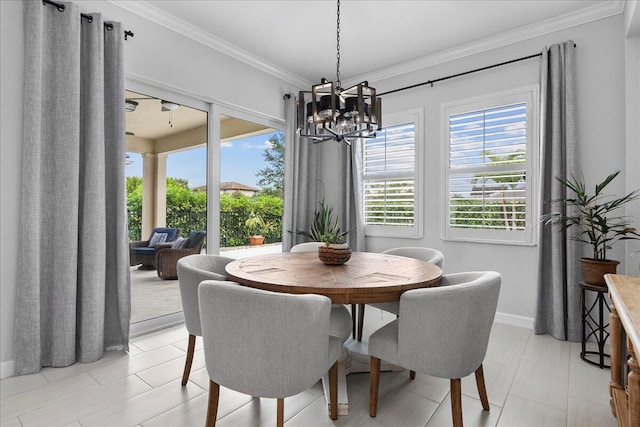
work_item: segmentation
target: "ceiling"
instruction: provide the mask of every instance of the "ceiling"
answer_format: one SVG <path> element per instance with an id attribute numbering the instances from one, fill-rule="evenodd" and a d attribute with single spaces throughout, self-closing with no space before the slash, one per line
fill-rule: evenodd
<path id="1" fill-rule="evenodd" d="M 135 152 L 140 152 L 133 143 L 142 139 L 155 141 L 172 136 L 177 136 L 181 138 L 187 138 L 187 132 L 198 128 L 206 128 L 208 112 L 180 105 L 177 109 L 170 111 L 162 111 L 162 100 L 130 91 L 125 91 L 125 98 L 139 103 L 133 112 L 126 112 L 127 150 Z M 220 138 L 222 142 L 270 132 L 274 130 L 265 126 L 228 116 L 220 115 Z M 203 130 L 202 144 L 204 144 L 207 132 Z"/>
<path id="2" fill-rule="evenodd" d="M 185 107 L 181 107 L 172 111 L 161 111 L 161 100 L 144 95 L 129 91 L 125 91 L 125 98 L 139 103 L 134 112 L 126 112 L 126 131 L 132 133 L 136 136 L 154 140 L 201 126 L 206 125 L 207 119 L 207 113 L 196 109 Z"/>
<path id="3" fill-rule="evenodd" d="M 380 71 L 436 54 L 469 47 L 483 45 L 487 49 L 532 37 L 543 31 L 551 31 L 623 12 L 624 4 L 621 0 L 457 0 L 387 1 L 341 0 L 341 81 L 367 79 L 367 74 L 381 75 Z M 261 64 L 291 76 L 295 82 L 319 82 L 320 77 L 335 80 L 336 52 L 336 2 L 332 0 L 298 1 L 193 1 L 152 0 L 114 3 L 204 43 L 209 44 L 246 62 Z"/>

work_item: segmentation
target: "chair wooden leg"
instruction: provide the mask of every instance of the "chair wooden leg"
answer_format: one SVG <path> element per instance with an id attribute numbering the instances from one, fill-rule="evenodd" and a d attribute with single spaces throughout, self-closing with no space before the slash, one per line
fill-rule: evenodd
<path id="1" fill-rule="evenodd" d="M 363 328 L 364 320 L 365 308 L 365 304 L 358 304 L 358 326 L 357 337 L 357 341 L 360 342 L 362 341 Z"/>
<path id="2" fill-rule="evenodd" d="M 209 401 L 208 405 L 206 423 L 206 427 L 215 427 L 216 423 L 217 414 L 219 397 L 219 385 L 210 379 L 209 396 Z"/>
<path id="3" fill-rule="evenodd" d="M 337 399 L 338 391 L 338 361 L 336 361 L 330 369 L 328 374 L 329 378 L 329 386 L 330 402 L 329 415 L 332 420 L 337 420 L 338 416 L 338 397 Z"/>
<path id="4" fill-rule="evenodd" d="M 377 408 L 379 387 L 380 367 L 381 360 L 371 355 L 370 368 L 370 400 L 369 404 L 370 408 L 370 416 L 375 417 L 377 413 Z"/>
<path id="5" fill-rule="evenodd" d="M 488 398 L 485 385 L 482 363 L 476 371 L 475 370 L 475 375 L 479 396 L 484 410 L 489 411 L 490 409 Z"/>
<path id="6" fill-rule="evenodd" d="M 416 374 L 416 372 L 411 370 L 410 371 L 410 378 L 411 380 L 415 380 Z"/>
<path id="7" fill-rule="evenodd" d="M 284 423 L 284 399 L 282 398 L 278 398 L 277 401 L 277 424 L 276 422 L 277 427 L 283 427 Z"/>
<path id="8" fill-rule="evenodd" d="M 357 315 L 356 304 L 351 304 L 352 327 L 352 333 L 353 339 L 357 339 L 357 329 L 356 331 L 357 325 Z"/>
<path id="9" fill-rule="evenodd" d="M 191 334 L 189 334 L 188 348 L 187 351 L 185 365 L 181 384 L 184 386 L 187 384 L 189 377 L 194 355 L 196 336 Z"/>
<path id="10" fill-rule="evenodd" d="M 452 412 L 453 426 L 456 427 L 463 427 L 462 406 L 461 385 L 461 381 L 458 377 L 458 379 L 450 379 L 450 392 Z"/>

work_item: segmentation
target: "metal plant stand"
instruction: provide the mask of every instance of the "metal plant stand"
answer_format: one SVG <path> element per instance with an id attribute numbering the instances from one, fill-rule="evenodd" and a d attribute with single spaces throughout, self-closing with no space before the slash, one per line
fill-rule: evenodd
<path id="1" fill-rule="evenodd" d="M 604 349 L 606 343 L 609 338 L 609 325 L 608 321 L 609 317 L 610 309 L 605 299 L 605 295 L 608 291 L 607 285 L 595 285 L 580 281 L 579 285 L 581 289 L 582 325 L 581 359 L 588 363 L 604 368 L 610 368 L 610 365 L 605 364 L 605 358 L 608 358 L 610 364 L 610 355 L 605 353 Z M 596 297 L 593 303 L 587 309 L 586 291 L 596 292 Z M 598 351 L 586 350 L 586 344 L 590 339 L 594 339 L 597 346 Z M 597 356 L 596 360 L 592 360 L 587 356 L 593 356 Z M 605 307 L 607 311 L 605 319 Z"/>

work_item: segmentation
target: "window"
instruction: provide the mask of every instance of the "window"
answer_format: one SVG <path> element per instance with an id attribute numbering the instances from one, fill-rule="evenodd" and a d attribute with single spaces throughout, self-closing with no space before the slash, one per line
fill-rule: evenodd
<path id="1" fill-rule="evenodd" d="M 446 194 L 444 239 L 524 244 L 533 244 L 532 219 L 537 172 L 532 166 L 537 156 L 537 142 L 537 128 L 538 90 L 536 86 L 511 92 L 444 105 L 444 134 L 447 170 L 445 196 Z"/>
<path id="2" fill-rule="evenodd" d="M 385 119 L 388 123 L 383 130 L 378 132 L 376 138 L 363 140 L 363 154 L 364 210 L 366 235 L 409 237 L 420 237 L 418 199 L 420 183 L 419 174 L 419 146 L 416 142 L 421 140 L 421 109 L 408 112 L 386 115 Z"/>

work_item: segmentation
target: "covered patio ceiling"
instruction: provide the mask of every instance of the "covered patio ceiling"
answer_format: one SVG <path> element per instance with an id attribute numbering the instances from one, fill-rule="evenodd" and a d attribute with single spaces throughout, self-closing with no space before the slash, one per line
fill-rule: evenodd
<path id="1" fill-rule="evenodd" d="M 207 132 L 207 112 L 185 106 L 169 111 L 162 111 L 161 99 L 159 99 L 129 91 L 125 91 L 125 98 L 139 103 L 134 111 L 126 112 L 126 151 L 136 153 L 169 154 L 173 152 L 205 146 Z M 251 122 L 223 115 L 220 119 L 221 134 L 220 138 L 222 142 L 271 132 L 273 129 Z"/>

